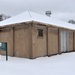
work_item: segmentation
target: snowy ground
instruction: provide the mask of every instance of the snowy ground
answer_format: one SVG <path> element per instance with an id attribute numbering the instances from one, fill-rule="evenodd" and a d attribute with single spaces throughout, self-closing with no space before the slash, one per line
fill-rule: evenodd
<path id="1" fill-rule="evenodd" d="M 63 54 L 50 57 L 43 57 L 32 60 L 28 59 L 17 58 L 13 57 L 9 57 L 9 61 L 5 61 L 5 56 L 1 56 L 0 63 L 0 75 L 75 75 L 75 52 L 71 52 L 73 53 L 65 53 Z"/>

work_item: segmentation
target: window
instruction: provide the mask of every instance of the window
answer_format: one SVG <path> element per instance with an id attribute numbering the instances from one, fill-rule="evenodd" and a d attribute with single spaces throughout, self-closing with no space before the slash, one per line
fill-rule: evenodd
<path id="1" fill-rule="evenodd" d="M 43 29 L 38 29 L 38 37 L 43 37 Z"/>

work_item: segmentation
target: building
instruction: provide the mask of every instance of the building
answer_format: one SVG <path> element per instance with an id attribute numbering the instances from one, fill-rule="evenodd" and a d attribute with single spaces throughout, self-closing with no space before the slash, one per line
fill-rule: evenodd
<path id="1" fill-rule="evenodd" d="M 23 13 L 14 17 L 8 19 L 4 21 L 0 22 L 0 42 L 7 42 L 8 46 L 8 55 L 18 57 L 30 58 L 34 58 L 44 56 L 50 56 L 52 55 L 61 53 L 66 52 L 74 51 L 75 49 L 75 25 L 70 24 L 59 20 L 53 19 L 53 18 L 42 15 L 35 13 L 27 11 Z M 5 52 L 1 51 L 0 50 L 0 54 L 5 54 Z"/>

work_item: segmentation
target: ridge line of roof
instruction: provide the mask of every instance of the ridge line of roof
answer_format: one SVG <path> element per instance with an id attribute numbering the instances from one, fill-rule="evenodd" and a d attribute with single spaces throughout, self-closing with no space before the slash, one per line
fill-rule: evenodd
<path id="1" fill-rule="evenodd" d="M 31 16 L 30 11 L 28 11 L 29 14 L 32 19 L 32 14 Z"/>

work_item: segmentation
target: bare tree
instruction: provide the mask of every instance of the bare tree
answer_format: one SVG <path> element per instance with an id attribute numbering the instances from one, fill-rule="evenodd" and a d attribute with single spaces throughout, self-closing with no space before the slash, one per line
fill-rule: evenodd
<path id="1" fill-rule="evenodd" d="M 75 20 L 69 20 L 68 23 L 75 24 Z"/>
<path id="2" fill-rule="evenodd" d="M 5 14 L 0 14 L 0 21 L 2 21 L 11 17 L 12 16 L 3 15 Z"/>

